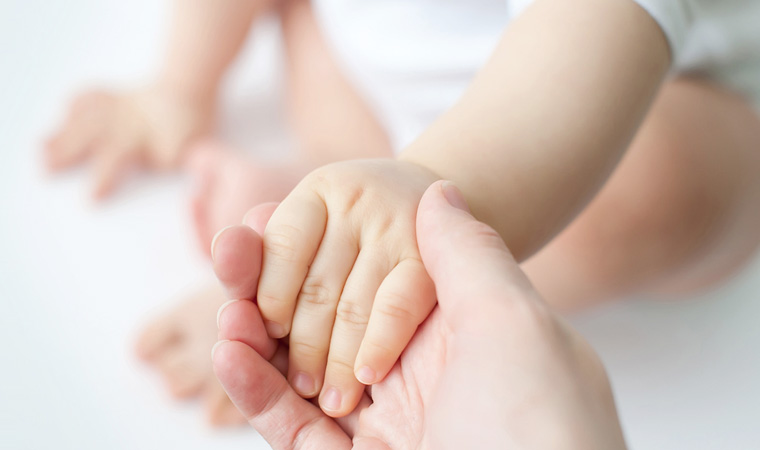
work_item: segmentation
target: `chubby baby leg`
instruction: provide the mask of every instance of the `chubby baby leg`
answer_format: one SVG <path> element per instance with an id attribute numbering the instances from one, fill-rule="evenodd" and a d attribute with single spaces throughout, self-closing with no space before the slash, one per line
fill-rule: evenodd
<path id="1" fill-rule="evenodd" d="M 283 40 L 286 54 L 288 104 L 290 115 L 290 121 L 305 158 L 322 164 L 347 159 L 389 157 L 393 154 L 385 131 L 370 107 L 346 77 L 333 55 L 315 19 L 310 0 L 288 0 L 283 2 L 281 11 Z"/>
<path id="2" fill-rule="evenodd" d="M 524 269 L 541 293 L 555 306 L 573 309 L 603 300 L 643 291 L 683 293 L 707 287 L 730 276 L 751 257 L 760 243 L 760 125 L 759 117 L 742 98 L 704 80 L 691 78 L 679 78 L 665 85 L 625 157 L 602 190 L 573 223 L 540 252 L 523 264 Z"/>

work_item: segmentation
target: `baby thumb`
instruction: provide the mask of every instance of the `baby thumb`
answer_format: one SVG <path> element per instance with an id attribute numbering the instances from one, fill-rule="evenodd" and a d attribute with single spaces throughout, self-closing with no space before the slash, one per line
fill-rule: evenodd
<path id="1" fill-rule="evenodd" d="M 461 192 L 450 181 L 439 181 L 429 187 L 420 201 L 417 214 L 417 240 L 424 265 L 435 284 L 439 304 L 445 316 L 459 319 L 491 310 L 504 302 L 537 299 L 537 294 L 511 254 L 500 236 L 493 228 L 477 220 L 471 215 Z"/>

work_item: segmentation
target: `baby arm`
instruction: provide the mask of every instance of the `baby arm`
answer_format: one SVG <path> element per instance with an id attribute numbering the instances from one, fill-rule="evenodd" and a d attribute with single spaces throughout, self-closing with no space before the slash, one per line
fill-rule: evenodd
<path id="1" fill-rule="evenodd" d="M 173 17 L 167 52 L 157 83 L 175 91 L 186 97 L 207 100 L 215 97 L 222 78 L 228 67 L 238 53 L 250 31 L 252 22 L 278 0 L 227 0 L 223 2 L 216 2 L 212 0 L 175 0 Z"/>
<path id="2" fill-rule="evenodd" d="M 495 228 L 499 232 L 518 261 L 526 259 L 566 226 L 594 195 L 618 162 L 644 116 L 669 66 L 669 49 L 664 35 L 652 18 L 632 0 L 536 0 L 506 31 L 492 57 L 457 104 L 428 129 L 400 155 L 400 159 L 418 164 L 455 183 L 463 192 L 475 216 Z"/>
<path id="3" fill-rule="evenodd" d="M 111 192 L 116 186 L 128 167 L 137 163 L 155 169 L 175 168 L 180 162 L 189 142 L 210 130 L 213 124 L 214 104 L 220 80 L 244 41 L 253 20 L 270 1 L 230 0 L 219 2 L 208 0 L 175 0 L 167 54 L 157 76 L 145 89 L 121 92 L 97 91 L 85 92 L 75 98 L 64 122 L 49 140 L 46 147 L 46 163 L 53 170 L 60 170 L 90 159 L 93 164 L 95 197 L 100 198 Z"/>
<path id="4" fill-rule="evenodd" d="M 498 230 L 518 259 L 524 259 L 559 232 L 594 194 L 618 162 L 655 94 L 669 64 L 668 44 L 656 23 L 631 0 L 538 0 L 506 31 L 490 62 L 485 66 L 461 100 L 415 141 L 396 161 L 358 161 L 329 165 L 309 175 L 278 208 L 264 232 L 264 258 L 257 298 L 270 335 L 280 338 L 291 332 L 289 379 L 299 393 L 307 397 L 320 393 L 320 404 L 330 416 L 347 414 L 362 399 L 360 380 L 368 385 L 382 379 L 434 304 L 434 289 L 419 261 L 414 234 L 415 209 L 427 185 L 440 178 L 453 180 L 463 192 L 475 216 Z"/>

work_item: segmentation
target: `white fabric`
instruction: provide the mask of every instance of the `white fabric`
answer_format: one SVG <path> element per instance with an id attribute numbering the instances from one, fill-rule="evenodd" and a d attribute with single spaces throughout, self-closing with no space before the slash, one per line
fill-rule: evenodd
<path id="1" fill-rule="evenodd" d="M 457 100 L 479 68 L 484 65 L 507 24 L 531 4 L 530 0 L 314 0 L 315 10 L 323 30 L 350 78 L 371 104 L 388 130 L 395 150 L 399 150 L 408 144 L 438 116 Z M 760 108 L 760 0 L 633 0 L 642 6 L 662 28 L 671 46 L 674 73 L 699 72 L 747 96 Z"/>
<path id="2" fill-rule="evenodd" d="M 388 130 L 395 149 L 399 149 L 406 145 L 443 111 L 452 105 L 461 94 L 478 68 L 487 60 L 508 20 L 507 7 L 503 0 L 316 0 L 314 4 L 317 17 L 340 62 L 357 87 L 369 101 Z"/>

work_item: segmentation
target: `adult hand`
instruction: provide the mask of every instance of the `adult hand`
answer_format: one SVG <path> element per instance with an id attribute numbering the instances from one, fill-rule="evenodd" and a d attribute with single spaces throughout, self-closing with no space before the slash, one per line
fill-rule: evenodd
<path id="1" fill-rule="evenodd" d="M 425 448 L 619 449 L 625 446 L 607 376 L 595 353 L 581 337 L 555 316 L 538 296 L 494 230 L 474 219 L 467 211 L 462 195 L 450 184 L 438 181 L 427 190 L 418 208 L 417 231 L 422 260 L 436 285 L 438 304 L 384 380 L 367 389 L 356 411 L 338 420 L 329 418 L 315 405 L 295 394 L 281 373 L 287 373 L 287 346 L 268 338 L 255 302 L 246 300 L 229 302 L 219 311 L 220 339 L 213 354 L 215 371 L 233 402 L 274 448 L 322 448 L 392 449 Z M 241 225 L 219 233 L 213 250 L 216 269 L 231 298 L 254 298 L 260 265 L 261 240 L 252 229 Z M 260 232 L 271 206 L 249 215 Z"/>

